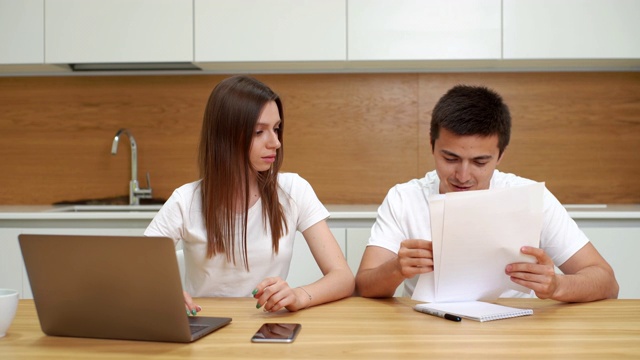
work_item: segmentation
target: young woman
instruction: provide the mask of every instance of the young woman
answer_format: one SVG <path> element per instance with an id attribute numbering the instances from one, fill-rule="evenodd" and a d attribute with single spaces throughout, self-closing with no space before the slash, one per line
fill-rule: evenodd
<path id="1" fill-rule="evenodd" d="M 325 220 L 330 214 L 319 201 L 309 183 L 296 174 L 279 172 L 283 159 L 283 137 L 284 121 L 282 104 L 278 95 L 258 80 L 247 76 L 234 76 L 221 81 L 211 93 L 205 110 L 199 152 L 200 180 L 182 186 L 175 190 L 145 231 L 146 236 L 165 236 L 183 242 L 185 261 L 185 300 L 187 311 L 194 315 L 201 309 L 190 297 L 241 297 L 252 296 L 257 299 L 256 307 L 268 311 L 277 311 L 283 308 L 294 311 L 350 296 L 354 289 L 354 278 L 335 239 L 329 229 Z M 324 276 L 319 280 L 303 287 L 291 288 L 285 280 L 288 274 L 296 231 L 302 233 Z"/>

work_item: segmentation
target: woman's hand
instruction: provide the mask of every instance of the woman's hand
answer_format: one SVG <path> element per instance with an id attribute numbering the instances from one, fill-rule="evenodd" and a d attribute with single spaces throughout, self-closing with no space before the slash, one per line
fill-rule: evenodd
<path id="1" fill-rule="evenodd" d="M 202 307 L 194 303 L 192 297 L 185 291 L 183 291 L 183 294 L 185 303 L 186 311 L 188 316 L 194 316 L 198 314 L 196 313 L 202 311 Z"/>
<path id="2" fill-rule="evenodd" d="M 307 294 L 301 289 L 292 289 L 287 282 L 279 277 L 273 277 L 265 279 L 259 283 L 252 293 L 257 300 L 256 308 L 261 309 L 267 312 L 274 312 L 285 308 L 290 311 L 296 311 L 308 307 L 310 300 Z"/>

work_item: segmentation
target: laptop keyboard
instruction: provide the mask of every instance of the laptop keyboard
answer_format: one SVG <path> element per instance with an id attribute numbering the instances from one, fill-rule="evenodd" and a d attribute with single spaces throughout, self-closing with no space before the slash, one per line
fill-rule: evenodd
<path id="1" fill-rule="evenodd" d="M 203 329 L 209 327 L 205 325 L 195 325 L 191 324 L 190 327 L 191 334 L 194 334 Z"/>

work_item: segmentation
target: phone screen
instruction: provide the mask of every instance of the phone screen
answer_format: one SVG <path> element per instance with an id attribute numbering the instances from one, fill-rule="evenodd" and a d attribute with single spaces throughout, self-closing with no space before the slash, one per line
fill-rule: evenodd
<path id="1" fill-rule="evenodd" d="M 294 341 L 301 328 L 301 324 L 293 323 L 264 323 L 253 336 L 251 340 L 253 342 L 290 343 Z"/>

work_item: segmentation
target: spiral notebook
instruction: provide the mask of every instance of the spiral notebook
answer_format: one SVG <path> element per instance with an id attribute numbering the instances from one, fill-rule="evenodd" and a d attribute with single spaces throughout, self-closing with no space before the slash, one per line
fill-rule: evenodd
<path id="1" fill-rule="evenodd" d="M 534 310 L 517 308 L 480 301 L 466 301 L 464 302 L 432 303 L 424 303 L 415 305 L 414 310 L 424 313 L 427 309 L 439 311 L 449 314 L 458 316 L 462 318 L 483 322 L 509 318 L 532 315 Z"/>

